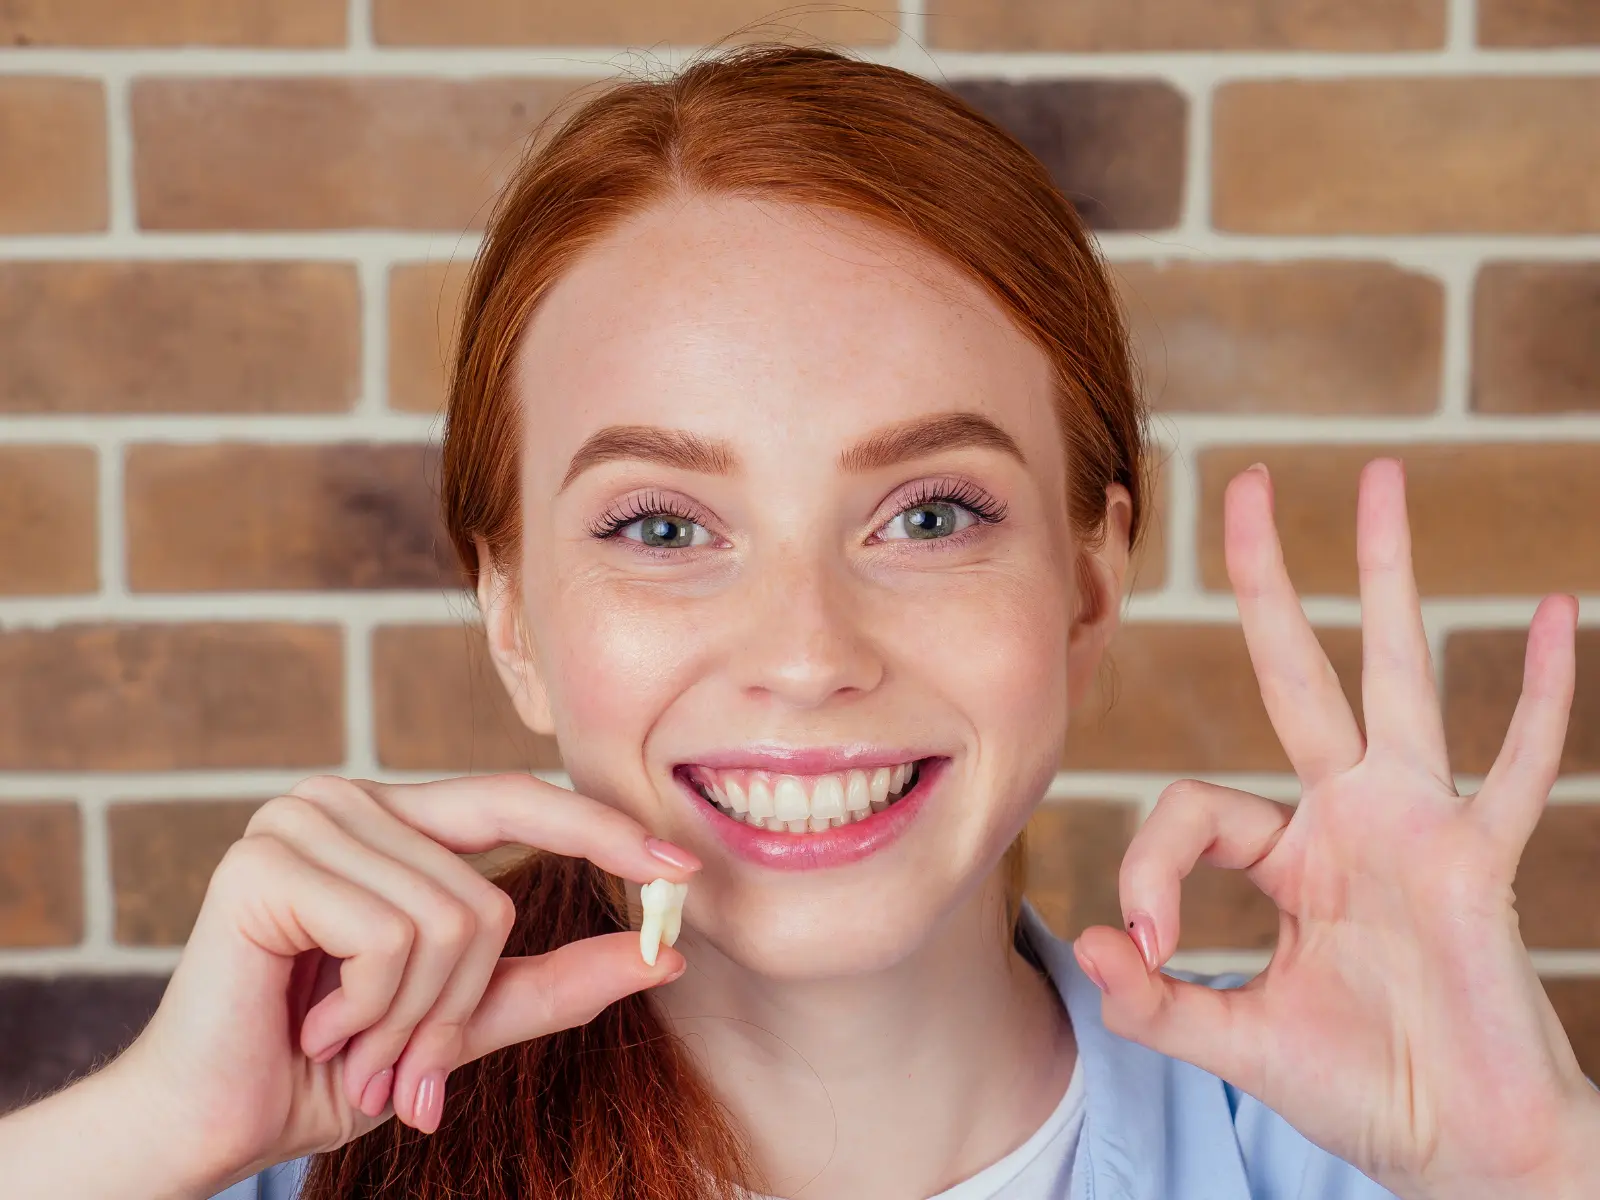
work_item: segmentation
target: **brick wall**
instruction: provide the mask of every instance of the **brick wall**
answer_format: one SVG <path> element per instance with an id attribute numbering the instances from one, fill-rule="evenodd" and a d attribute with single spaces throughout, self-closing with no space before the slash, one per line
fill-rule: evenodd
<path id="1" fill-rule="evenodd" d="M 154 1007 L 215 862 L 257 803 L 314 770 L 406 780 L 511 766 L 561 774 L 552 745 L 523 735 L 478 656 L 466 600 L 441 552 L 428 484 L 450 307 L 486 201 L 532 122 L 575 85 L 607 77 L 636 45 L 668 58 L 770 13 L 767 0 L 601 0 L 552 6 L 503 0 L 26 0 L 0 10 L 0 1108 L 114 1051 Z M 1579 693 L 1562 781 L 1517 882 L 1525 934 L 1591 1073 L 1600 1075 L 1600 67 L 1600 7 L 1591 0 L 939 0 L 933 13 L 822 12 L 795 25 L 948 83 L 1033 145 L 1096 227 L 1121 276 L 1168 450 L 1158 532 L 1116 649 L 1117 704 L 1087 713 L 1034 838 L 1035 899 L 1064 932 L 1116 916 L 1115 863 L 1138 819 L 1172 777 L 1194 773 L 1290 799 L 1296 789 L 1257 699 L 1221 563 L 1219 497 L 1229 473 L 1257 457 L 1275 466 L 1289 565 L 1348 687 L 1358 682 L 1352 502 L 1358 465 L 1378 448 L 1403 453 L 1410 468 L 1417 559 L 1455 763 L 1470 788 L 1490 763 L 1518 688 L 1523 631 L 1540 594 L 1562 588 L 1584 597 Z M 1270 909 L 1235 877 L 1202 869 L 1187 885 L 1181 966 L 1259 966 L 1275 934 Z"/>

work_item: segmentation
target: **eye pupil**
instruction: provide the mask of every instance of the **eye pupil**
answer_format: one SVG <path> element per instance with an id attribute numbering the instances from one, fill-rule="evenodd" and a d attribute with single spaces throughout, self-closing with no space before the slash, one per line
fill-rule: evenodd
<path id="1" fill-rule="evenodd" d="M 946 503 L 932 502 L 913 507 L 907 511 L 906 522 L 914 538 L 933 538 L 942 536 L 953 528 L 954 522 L 953 506 Z"/>

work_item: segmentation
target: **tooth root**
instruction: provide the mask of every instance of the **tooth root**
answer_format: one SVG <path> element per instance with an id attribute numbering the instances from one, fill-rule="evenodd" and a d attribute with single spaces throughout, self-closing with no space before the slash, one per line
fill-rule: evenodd
<path id="1" fill-rule="evenodd" d="M 798 780 L 791 776 L 785 775 L 779 777 L 773 792 L 774 815 L 780 820 L 789 823 L 799 820 L 803 821 L 810 816 L 810 810 L 804 789 Z"/>
<path id="2" fill-rule="evenodd" d="M 723 785 L 728 804 L 738 813 L 745 813 L 749 811 L 749 803 L 745 791 L 736 779 L 729 777 L 724 780 Z"/>
<path id="3" fill-rule="evenodd" d="M 845 811 L 844 788 L 840 777 L 836 775 L 826 775 L 818 780 L 813 790 L 810 806 L 810 814 L 813 819 L 821 818 L 826 819 L 843 816 Z"/>
<path id="4" fill-rule="evenodd" d="M 687 883 L 672 885 L 672 893 L 663 917 L 661 937 L 669 947 L 674 946 L 681 931 L 682 909 L 687 890 Z"/>
<path id="5" fill-rule="evenodd" d="M 750 779 L 748 792 L 749 810 L 752 817 L 770 817 L 775 815 L 774 802 L 772 792 L 766 779 L 758 776 Z"/>
<path id="6" fill-rule="evenodd" d="M 871 792 L 866 771 L 857 769 L 849 772 L 845 796 L 845 803 L 848 811 L 865 813 L 870 810 Z"/>
<path id="7" fill-rule="evenodd" d="M 654 966 L 657 960 L 659 948 L 663 935 L 666 911 L 670 907 L 674 884 L 665 879 L 657 879 L 641 886 L 641 903 L 643 914 L 640 936 L 641 955 L 647 965 Z"/>
<path id="8" fill-rule="evenodd" d="M 888 767 L 880 767 L 873 771 L 869 783 L 871 803 L 874 811 L 881 811 L 880 806 L 887 798 L 890 782 L 891 772 Z"/>

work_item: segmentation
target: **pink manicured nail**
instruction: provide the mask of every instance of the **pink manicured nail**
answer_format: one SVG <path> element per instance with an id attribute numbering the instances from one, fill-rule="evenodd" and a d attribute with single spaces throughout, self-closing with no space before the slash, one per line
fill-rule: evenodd
<path id="1" fill-rule="evenodd" d="M 1265 464 L 1261 462 L 1255 462 L 1247 470 L 1259 473 L 1265 476 L 1269 476 L 1269 471 Z"/>
<path id="2" fill-rule="evenodd" d="M 432 1134 L 437 1130 L 441 1121 L 444 1087 L 444 1074 L 438 1070 L 425 1075 L 419 1083 L 414 1109 L 414 1124 L 421 1132 Z"/>
<path id="3" fill-rule="evenodd" d="M 1097 966 L 1089 956 L 1080 951 L 1078 956 L 1080 965 L 1091 980 L 1103 993 L 1107 991 L 1107 985 Z"/>
<path id="4" fill-rule="evenodd" d="M 359 1108 L 368 1117 L 377 1117 L 383 1110 L 388 1101 L 393 1078 L 393 1068 L 389 1067 L 379 1072 L 370 1079 L 363 1090 Z"/>
<path id="5" fill-rule="evenodd" d="M 1129 916 L 1128 927 L 1134 940 L 1139 948 L 1148 970 L 1155 970 L 1160 961 L 1155 927 L 1152 918 L 1142 911 L 1137 911 Z"/>
<path id="6" fill-rule="evenodd" d="M 682 870 L 699 870 L 703 865 L 698 858 L 691 853 L 667 841 L 652 836 L 646 838 L 645 845 L 647 852 L 661 861 Z"/>

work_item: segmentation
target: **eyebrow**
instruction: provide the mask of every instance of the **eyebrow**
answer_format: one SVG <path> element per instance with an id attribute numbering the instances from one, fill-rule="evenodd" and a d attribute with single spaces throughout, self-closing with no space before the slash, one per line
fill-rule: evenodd
<path id="1" fill-rule="evenodd" d="M 728 442 L 706 438 L 688 431 L 649 425 L 613 425 L 602 428 L 587 438 L 571 459 L 557 494 L 561 493 L 584 472 L 607 462 L 617 460 L 653 461 L 684 470 L 725 476 L 739 471 L 738 457 Z"/>
<path id="2" fill-rule="evenodd" d="M 998 449 L 1026 466 L 1026 457 L 1011 435 L 990 418 L 976 412 L 956 411 L 932 417 L 918 417 L 877 430 L 841 453 L 838 460 L 839 469 L 847 473 L 863 473 L 945 450 L 967 447 Z"/>
<path id="3" fill-rule="evenodd" d="M 845 473 L 864 473 L 937 452 L 966 447 L 995 449 L 1026 465 L 1026 458 L 1013 437 L 989 417 L 970 411 L 954 411 L 931 417 L 916 417 L 875 431 L 839 454 L 838 468 Z M 730 475 L 741 471 L 739 456 L 728 441 L 707 438 L 685 430 L 647 425 L 612 425 L 593 433 L 573 455 L 557 494 L 561 493 L 585 471 L 613 460 L 650 461 L 697 473 Z"/>

